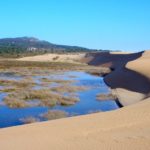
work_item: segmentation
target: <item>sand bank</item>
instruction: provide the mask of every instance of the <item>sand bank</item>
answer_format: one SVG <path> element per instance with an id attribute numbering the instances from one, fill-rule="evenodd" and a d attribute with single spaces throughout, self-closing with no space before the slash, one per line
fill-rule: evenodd
<path id="1" fill-rule="evenodd" d="M 83 53 L 74 53 L 76 54 L 70 53 L 72 54 L 48 54 L 33 56 L 20 58 L 16 60 L 23 61 L 35 61 L 40 62 L 38 61 L 45 62 L 62 62 L 75 63 L 79 63 L 79 59 L 80 60 L 86 55 Z"/>

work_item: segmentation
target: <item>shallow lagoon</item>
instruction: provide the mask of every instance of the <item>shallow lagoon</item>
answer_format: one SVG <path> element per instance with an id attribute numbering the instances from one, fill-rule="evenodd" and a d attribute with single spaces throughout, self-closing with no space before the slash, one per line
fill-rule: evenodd
<path id="1" fill-rule="evenodd" d="M 118 107 L 115 101 L 111 100 L 107 101 L 97 101 L 96 99 L 96 95 L 100 93 L 110 93 L 109 89 L 105 83 L 104 84 L 103 78 L 96 76 L 94 76 L 84 72 L 71 71 L 69 72 L 64 72 L 53 74 L 48 75 L 47 78 L 52 79 L 50 78 L 57 79 L 69 80 L 73 80 L 77 81 L 73 83 L 74 85 L 90 87 L 86 91 L 76 92 L 80 100 L 80 101 L 75 104 L 71 106 L 63 106 L 57 105 L 53 108 L 37 106 L 36 107 L 22 108 L 10 108 L 3 104 L 0 107 L 0 127 L 6 127 L 18 125 L 24 124 L 20 121 L 21 118 L 34 117 L 38 118 L 41 122 L 46 120 L 41 117 L 41 114 L 45 113 L 49 110 L 61 110 L 67 112 L 70 116 L 77 115 L 81 115 L 95 112 L 104 111 L 108 111 L 116 109 L 118 109 Z M 11 74 L 7 75 L 8 74 L 2 74 L 0 77 L 1 79 L 5 78 L 6 79 L 14 79 L 19 80 L 21 77 L 13 75 L 11 77 Z M 44 77 L 42 76 L 34 76 L 33 79 L 34 79 L 36 83 L 40 83 L 40 79 Z M 1 103 L 2 103 L 4 97 L 6 96 L 6 93 L 0 93 L 0 97 Z M 39 86 L 35 86 L 34 89 L 40 88 Z M 56 86 L 58 85 L 54 85 L 52 86 Z"/>

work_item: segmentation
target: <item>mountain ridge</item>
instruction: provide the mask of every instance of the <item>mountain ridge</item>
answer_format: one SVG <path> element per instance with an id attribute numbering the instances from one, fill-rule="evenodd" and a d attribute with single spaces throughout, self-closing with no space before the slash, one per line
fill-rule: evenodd
<path id="1" fill-rule="evenodd" d="M 25 52 L 37 52 L 41 51 L 50 52 L 74 52 L 90 51 L 93 49 L 90 49 L 82 47 L 76 46 L 62 45 L 54 44 L 44 40 L 39 40 L 38 38 L 32 37 L 28 37 L 24 36 L 26 37 L 7 38 L 1 38 L 0 41 L 0 53 L 9 53 L 16 52 L 14 53 Z"/>

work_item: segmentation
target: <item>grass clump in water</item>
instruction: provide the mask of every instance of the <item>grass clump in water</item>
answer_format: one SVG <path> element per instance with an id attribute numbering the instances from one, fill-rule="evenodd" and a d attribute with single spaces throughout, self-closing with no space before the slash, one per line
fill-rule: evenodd
<path id="1" fill-rule="evenodd" d="M 26 88 L 34 86 L 35 84 L 32 80 L 32 78 L 27 79 L 26 77 L 26 79 L 18 80 L 19 81 L 13 80 L 3 80 L 5 79 L 0 80 L 0 85 L 5 86 L 13 86 L 14 88 L 14 90 L 18 88 Z"/>
<path id="2" fill-rule="evenodd" d="M 112 71 L 108 68 L 104 67 L 100 67 L 99 69 L 91 69 L 86 72 L 88 73 L 95 76 L 104 76 L 110 73 Z"/>
<path id="3" fill-rule="evenodd" d="M 72 93 L 80 91 L 84 91 L 87 90 L 87 87 L 81 86 L 76 86 L 70 85 L 66 86 L 62 85 L 63 86 L 59 86 L 51 88 L 51 90 L 55 92 L 68 93 Z"/>
<path id="4" fill-rule="evenodd" d="M 79 101 L 80 100 L 76 97 L 64 96 L 57 93 L 54 93 L 47 89 L 33 90 L 29 89 L 31 90 L 18 92 L 12 93 L 7 95 L 4 99 L 5 104 L 12 108 L 28 107 L 32 106 L 30 103 L 30 106 L 27 102 L 34 100 L 39 100 L 40 103 L 38 104 L 41 106 L 45 106 L 52 107 L 58 104 L 61 105 L 66 105 L 64 106 L 72 105 Z"/>
<path id="5" fill-rule="evenodd" d="M 41 81 L 44 82 L 51 83 L 64 84 L 69 84 L 75 82 L 72 80 L 62 80 L 54 79 L 42 78 Z"/>
<path id="6" fill-rule="evenodd" d="M 25 124 L 35 123 L 36 122 L 40 122 L 40 120 L 36 118 L 31 116 L 32 117 L 21 118 L 20 121 Z"/>
<path id="7" fill-rule="evenodd" d="M 23 108 L 28 107 L 28 105 L 25 101 L 18 99 L 14 97 L 6 97 L 4 100 L 4 102 L 8 107 L 13 108 Z"/>
<path id="8" fill-rule="evenodd" d="M 5 87 L 7 88 L 0 89 L 0 92 L 11 93 L 12 92 L 16 92 L 14 91 L 18 90 L 18 88 L 12 87 Z"/>
<path id="9" fill-rule="evenodd" d="M 98 100 L 116 100 L 118 98 L 116 96 L 110 93 L 108 94 L 98 94 L 96 98 Z"/>
<path id="10" fill-rule="evenodd" d="M 67 117 L 68 115 L 66 112 L 58 110 L 50 110 L 46 113 L 41 115 L 42 117 L 48 120 L 51 120 L 63 118 Z"/>

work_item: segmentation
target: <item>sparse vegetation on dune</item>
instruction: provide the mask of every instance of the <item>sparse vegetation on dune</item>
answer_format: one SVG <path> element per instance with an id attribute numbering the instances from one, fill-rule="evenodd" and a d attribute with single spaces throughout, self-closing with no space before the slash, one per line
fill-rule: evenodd
<path id="1" fill-rule="evenodd" d="M 67 117 L 68 115 L 66 112 L 58 110 L 51 110 L 46 113 L 45 114 L 41 114 L 42 117 L 48 120 L 51 120 L 63 118 Z"/>

